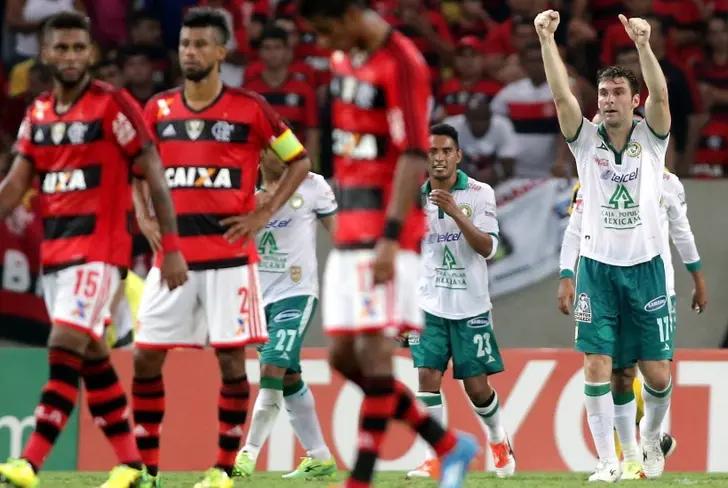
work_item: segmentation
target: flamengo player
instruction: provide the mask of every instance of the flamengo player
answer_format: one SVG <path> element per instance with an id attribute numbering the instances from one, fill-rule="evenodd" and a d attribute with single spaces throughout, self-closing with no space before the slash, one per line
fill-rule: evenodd
<path id="1" fill-rule="evenodd" d="M 109 352 L 102 339 L 111 297 L 120 280 L 120 269 L 130 266 L 131 238 L 127 230 L 127 213 L 131 207 L 130 170 L 131 164 L 145 176 L 159 220 L 164 242 L 162 278 L 172 290 L 186 281 L 186 264 L 175 248 L 176 225 L 172 203 L 162 175 L 160 163 L 136 105 L 129 95 L 103 83 L 91 81 L 88 73 L 91 51 L 89 24 L 87 18 L 75 13 L 63 13 L 50 19 L 43 30 L 43 59 L 54 71 L 55 83 L 53 93 L 40 95 L 31 105 L 19 131 L 16 159 L 9 174 L 0 185 L 0 219 L 16 206 L 37 173 L 41 181 L 41 211 L 45 233 L 41 251 L 43 267 L 45 299 L 54 325 L 48 341 L 50 374 L 35 413 L 36 426 L 20 459 L 0 465 L 0 480 L 20 488 L 33 487 L 39 483 L 35 472 L 40 468 L 71 413 L 78 397 L 79 377 L 84 381 L 90 411 L 111 443 L 121 464 L 113 470 L 104 488 L 135 487 L 144 475 L 141 460 L 128 423 L 126 398 L 109 358 Z"/>
<path id="2" fill-rule="evenodd" d="M 365 487 L 371 484 L 376 460 L 390 417 L 404 421 L 430 444 L 442 459 L 442 486 L 461 486 L 470 460 L 476 455 L 477 447 L 471 436 L 456 437 L 426 413 L 408 389 L 393 377 L 394 337 L 406 330 L 421 330 L 422 314 L 417 305 L 418 250 L 425 223 L 421 208 L 413 208 L 424 173 L 428 143 L 428 115 L 431 99 L 427 66 L 413 44 L 390 26 L 361 0 L 303 0 L 300 5 L 301 14 L 309 20 L 325 45 L 339 50 L 332 55 L 333 150 L 339 209 L 334 239 L 336 248 L 330 255 L 325 275 L 323 321 L 327 332 L 333 336 L 330 361 L 333 367 L 363 389 L 357 459 L 346 487 Z"/>
<path id="3" fill-rule="evenodd" d="M 223 381 L 218 402 L 218 452 L 216 462 L 197 486 L 226 488 L 234 485 L 230 478 L 247 413 L 249 387 L 245 369 L 245 344 L 266 342 L 268 338 L 257 270 L 256 234 L 293 194 L 307 174 L 310 164 L 303 147 L 279 117 L 261 97 L 249 91 L 225 87 L 219 77 L 219 65 L 224 61 L 229 33 L 224 17 L 214 9 L 200 8 L 187 11 L 180 36 L 179 59 L 185 80 L 183 88 L 161 93 L 148 102 L 144 114 L 153 131 L 178 213 L 181 249 L 190 266 L 190 281 L 173 293 L 161 286 L 158 268 L 153 268 L 148 276 L 139 311 L 140 328 L 136 344 L 133 397 L 137 442 L 145 463 L 157 483 L 160 426 L 164 412 L 164 392 L 162 368 L 168 349 L 180 346 L 202 346 L 208 343 L 215 348 Z M 269 148 L 288 165 L 276 189 L 266 204 L 256 209 L 255 188 L 261 150 Z"/>

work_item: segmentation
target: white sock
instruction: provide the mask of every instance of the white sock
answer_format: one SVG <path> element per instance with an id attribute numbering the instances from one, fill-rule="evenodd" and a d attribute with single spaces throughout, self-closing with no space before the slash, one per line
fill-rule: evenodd
<path id="1" fill-rule="evenodd" d="M 667 387 L 661 391 L 655 390 L 649 386 L 646 382 L 643 382 L 642 392 L 644 400 L 644 416 L 640 424 L 640 432 L 642 437 L 653 439 L 658 438 L 661 432 L 661 426 L 670 405 L 672 385 L 670 380 Z"/>
<path id="2" fill-rule="evenodd" d="M 301 385 L 295 385 L 296 391 L 292 393 L 286 392 L 284 399 L 285 407 L 289 415 L 290 422 L 298 439 L 306 451 L 308 456 L 314 459 L 321 460 L 330 460 L 332 456 L 324 440 L 319 421 L 315 409 L 315 400 L 308 386 L 301 382 Z"/>
<path id="3" fill-rule="evenodd" d="M 283 391 L 278 389 L 261 388 L 255 402 L 251 418 L 250 425 L 245 445 L 242 450 L 247 452 L 253 461 L 256 461 L 259 453 L 263 445 L 269 436 L 277 416 L 281 408 L 283 401 Z"/>
<path id="4" fill-rule="evenodd" d="M 615 403 L 614 408 L 614 424 L 619 437 L 622 448 L 624 461 L 641 461 L 641 454 L 638 446 L 635 420 L 637 411 L 637 404 L 633 394 L 631 394 L 631 399 L 626 403 Z M 627 398 L 623 398 L 614 400 L 623 400 Z"/>
<path id="5" fill-rule="evenodd" d="M 617 462 L 616 450 L 614 438 L 614 418 L 615 412 L 613 399 L 610 390 L 610 382 L 598 383 L 585 382 L 585 404 L 588 422 L 595 445 L 598 456 L 600 460 L 616 464 Z"/>
<path id="6" fill-rule="evenodd" d="M 500 414 L 500 407 L 497 394 L 494 389 L 491 401 L 485 407 L 478 407 L 471 403 L 474 409 L 486 426 L 488 433 L 489 443 L 494 444 L 503 442 L 506 438 L 506 433 L 502 425 Z"/>
<path id="7" fill-rule="evenodd" d="M 421 392 L 417 392 L 416 397 L 426 408 L 429 415 L 439 423 L 444 426 L 443 420 L 444 412 L 441 393 Z M 428 460 L 437 458 L 436 454 L 428 444 L 426 458 Z"/>

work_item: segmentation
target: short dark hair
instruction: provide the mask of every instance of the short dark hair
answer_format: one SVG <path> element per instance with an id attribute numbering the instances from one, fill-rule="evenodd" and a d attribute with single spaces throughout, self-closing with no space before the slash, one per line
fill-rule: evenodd
<path id="1" fill-rule="evenodd" d="M 613 80 L 617 78 L 625 78 L 628 82 L 632 96 L 639 93 L 640 87 L 636 75 L 630 70 L 624 67 L 616 65 L 613 65 L 600 70 L 597 75 L 597 87 L 602 81 L 609 80 Z"/>
<path id="2" fill-rule="evenodd" d="M 117 63 L 120 68 L 124 68 L 123 67 L 129 59 L 139 56 L 145 57 L 148 61 L 152 61 L 153 57 L 148 47 L 139 45 L 129 45 L 121 48 L 118 53 L 117 59 Z"/>
<path id="3" fill-rule="evenodd" d="M 365 0 L 301 0 L 299 6 L 299 10 L 301 17 L 309 19 L 314 17 L 337 18 L 342 17 L 349 8 L 353 6 L 361 8 L 366 8 L 369 3 Z"/>
<path id="4" fill-rule="evenodd" d="M 459 149 L 459 138 L 457 130 L 453 126 L 444 123 L 440 123 L 435 125 L 430 128 L 430 135 L 446 136 L 453 140 L 457 149 Z"/>
<path id="5" fill-rule="evenodd" d="M 90 34 L 90 21 L 86 16 L 78 12 L 72 11 L 58 13 L 47 19 L 43 25 L 42 33 L 44 37 L 53 30 L 74 29 L 80 29 Z"/>
<path id="6" fill-rule="evenodd" d="M 130 29 L 136 27 L 140 24 L 145 21 L 150 21 L 159 23 L 159 19 L 152 13 L 146 10 L 141 10 L 131 14 L 128 21 L 128 26 Z"/>
<path id="7" fill-rule="evenodd" d="M 184 17 L 182 27 L 195 28 L 213 27 L 218 31 L 221 37 L 221 44 L 226 45 L 230 37 L 230 31 L 226 20 L 222 13 L 215 9 L 207 7 L 197 7 L 189 9 Z"/>
<path id="8" fill-rule="evenodd" d="M 278 27 L 274 25 L 267 25 L 264 29 L 260 37 L 259 44 L 268 39 L 275 40 L 279 40 L 288 46 L 289 40 L 289 35 L 287 31 L 282 28 Z"/>

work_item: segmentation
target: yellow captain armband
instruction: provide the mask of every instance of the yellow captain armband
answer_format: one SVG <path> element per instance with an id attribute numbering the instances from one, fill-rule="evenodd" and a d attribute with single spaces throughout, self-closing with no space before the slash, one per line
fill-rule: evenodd
<path id="1" fill-rule="evenodd" d="M 273 141 L 270 146 L 275 153 L 282 161 L 287 162 L 291 161 L 295 157 L 305 150 L 303 146 L 291 130 L 292 129 L 288 129 Z"/>

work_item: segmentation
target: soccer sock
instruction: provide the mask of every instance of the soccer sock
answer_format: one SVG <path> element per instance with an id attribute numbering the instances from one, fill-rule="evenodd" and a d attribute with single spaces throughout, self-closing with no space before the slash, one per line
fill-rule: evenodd
<path id="1" fill-rule="evenodd" d="M 289 415 L 290 422 L 297 437 L 309 456 L 314 459 L 326 461 L 332 458 L 331 454 L 324 440 L 319 421 L 316 414 L 314 397 L 309 387 L 300 379 L 298 382 L 292 385 L 283 387 L 283 396 L 286 409 Z"/>
<path id="2" fill-rule="evenodd" d="M 233 379 L 223 379 L 218 400 L 218 418 L 219 422 L 218 451 L 215 467 L 223 470 L 231 477 L 237 452 L 239 448 L 243 432 L 242 428 L 246 421 L 249 397 L 249 386 L 247 375 Z"/>
<path id="3" fill-rule="evenodd" d="M 422 408 L 408 388 L 402 383 L 395 380 L 395 394 L 397 398 L 396 408 L 394 414 L 395 419 L 405 422 L 427 442 L 431 445 L 438 458 L 450 452 L 455 447 L 457 440 L 452 431 L 444 429 L 439 421 L 435 420 L 426 410 Z"/>
<path id="4" fill-rule="evenodd" d="M 129 425 L 127 399 L 119 381 L 116 373 L 108 357 L 96 360 L 84 360 L 81 373 L 87 392 L 87 401 L 90 413 L 109 441 L 120 463 L 139 469 L 142 467 L 142 461 Z"/>
<path id="5" fill-rule="evenodd" d="M 443 406 L 441 393 L 425 392 L 417 392 L 416 395 L 417 400 L 426 407 L 427 412 L 434 420 L 443 425 Z M 426 459 L 430 460 L 438 456 L 428 444 Z"/>
<path id="6" fill-rule="evenodd" d="M 614 403 L 611 395 L 609 382 L 599 383 L 595 383 L 585 382 L 585 403 L 588 423 L 591 431 L 599 459 L 605 461 L 612 463 L 617 463 L 616 450 L 613 431 L 614 429 Z"/>
<path id="7" fill-rule="evenodd" d="M 134 431 L 136 441 L 142 460 L 150 475 L 154 476 L 158 475 L 159 461 L 160 431 L 165 409 L 165 394 L 162 376 L 150 378 L 134 378 L 132 386 L 132 396 L 133 414 L 135 426 Z"/>
<path id="8" fill-rule="evenodd" d="M 244 448 L 243 448 L 255 462 L 263 445 L 269 436 L 275 421 L 281 408 L 283 401 L 283 382 L 282 378 L 267 377 L 261 377 L 260 382 L 260 389 L 255 402 L 252 414 L 250 426 Z"/>
<path id="9" fill-rule="evenodd" d="M 355 488 L 368 487 L 371 483 L 376 460 L 386 431 L 388 421 L 396 408 L 395 379 L 391 376 L 367 377 L 363 378 L 362 385 L 364 392 L 364 397 L 361 407 L 357 457 L 349 478 L 346 483 L 346 488 Z"/>
<path id="10" fill-rule="evenodd" d="M 659 436 L 661 432 L 661 426 L 670 405 L 672 385 L 671 379 L 667 387 L 663 390 L 659 391 L 652 388 L 645 382 L 643 382 L 644 416 L 640 424 L 641 436 L 653 440 Z"/>
<path id="11" fill-rule="evenodd" d="M 493 393 L 484 406 L 480 407 L 474 404 L 472 404 L 475 411 L 486 426 L 488 433 L 489 442 L 492 444 L 502 443 L 506 438 L 506 433 L 501 421 L 499 403 L 497 393 L 493 389 Z"/>
<path id="12" fill-rule="evenodd" d="M 635 421 L 637 409 L 634 393 L 631 390 L 623 393 L 613 392 L 612 395 L 614 403 L 614 423 L 622 448 L 624 461 L 641 461 L 640 454 L 637 442 Z"/>
<path id="13" fill-rule="evenodd" d="M 73 351 L 58 347 L 49 347 L 49 379 L 42 391 L 40 401 L 35 411 L 36 426 L 27 443 L 22 455 L 33 467 L 37 472 L 42 465 L 64 427 L 77 401 L 79 381 L 82 362 L 82 357 Z"/>

